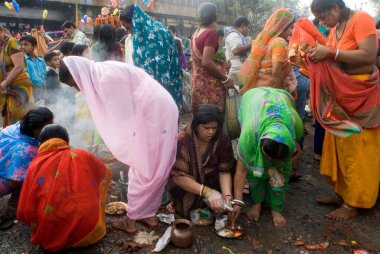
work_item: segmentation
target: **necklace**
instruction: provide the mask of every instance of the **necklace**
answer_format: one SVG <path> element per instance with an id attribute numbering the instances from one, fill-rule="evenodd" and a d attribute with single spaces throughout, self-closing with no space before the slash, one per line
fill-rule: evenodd
<path id="1" fill-rule="evenodd" d="M 336 46 L 342 38 L 346 29 L 348 21 L 352 13 L 352 9 L 351 11 L 350 9 L 347 17 L 345 21 L 345 25 L 341 35 L 339 39 L 338 36 L 337 30 L 338 24 L 335 28 Z M 339 23 L 339 27 L 341 24 L 342 23 Z"/>

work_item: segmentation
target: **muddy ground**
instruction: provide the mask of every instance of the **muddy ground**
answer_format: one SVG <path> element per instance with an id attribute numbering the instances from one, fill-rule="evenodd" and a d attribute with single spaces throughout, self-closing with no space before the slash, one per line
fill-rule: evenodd
<path id="1" fill-rule="evenodd" d="M 336 207 L 319 205 L 314 201 L 316 195 L 331 193 L 332 189 L 319 174 L 319 164 L 313 160 L 313 129 L 310 121 L 305 124 L 310 133 L 306 137 L 304 154 L 299 169 L 304 176 L 299 182 L 291 183 L 287 195 L 284 215 L 287 219 L 287 226 L 282 229 L 276 229 L 272 223 L 269 208 L 264 208 L 260 223 L 251 223 L 246 221 L 244 216 L 240 216 L 239 222 L 246 230 L 242 238 L 237 240 L 229 240 L 218 237 L 214 232 L 213 227 L 195 227 L 196 240 L 192 247 L 185 249 L 178 249 L 170 244 L 163 253 L 195 253 L 214 254 L 218 253 L 305 253 L 353 253 L 352 241 L 356 241 L 359 246 L 371 253 L 380 253 L 380 216 L 376 217 L 380 209 L 380 201 L 372 210 L 361 210 L 359 216 L 347 222 L 339 223 L 327 219 L 324 215 Z M 37 246 L 32 246 L 29 242 L 30 233 L 27 227 L 18 222 L 14 227 L 6 231 L 0 231 L 0 254 L 17 254 L 26 253 L 35 254 L 46 253 Z M 108 233 L 105 238 L 97 244 L 84 249 L 66 250 L 59 253 L 66 254 L 119 254 L 127 252 L 115 245 L 115 241 L 122 239 L 133 239 L 124 233 L 108 227 Z M 300 243 L 310 244 L 329 243 L 329 245 L 325 250 L 309 251 L 303 246 L 296 246 L 295 243 L 298 239 Z M 168 225 L 161 223 L 155 234 L 162 235 Z M 154 246 L 147 246 L 136 253 L 150 253 Z M 106 216 L 108 222 L 123 216 Z M 149 230 L 139 224 L 139 230 Z M 0 204 L 0 209 L 4 207 L 4 198 Z M 233 251 L 230 252 L 225 247 Z"/>

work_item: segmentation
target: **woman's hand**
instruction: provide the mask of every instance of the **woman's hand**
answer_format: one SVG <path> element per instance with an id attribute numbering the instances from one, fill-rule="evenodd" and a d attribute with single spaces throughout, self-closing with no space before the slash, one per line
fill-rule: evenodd
<path id="1" fill-rule="evenodd" d="M 241 206 L 235 205 L 233 207 L 233 211 L 229 212 L 228 216 L 229 218 L 230 223 L 233 225 L 240 214 L 241 210 Z"/>
<path id="2" fill-rule="evenodd" d="M 311 49 L 306 53 L 310 53 L 309 57 L 312 62 L 316 63 L 321 61 L 328 57 L 329 53 L 329 49 L 328 47 L 321 44 L 317 43 L 317 47 Z"/>
<path id="3" fill-rule="evenodd" d="M 224 200 L 223 195 L 219 192 L 213 189 L 211 189 L 205 196 L 205 203 L 213 210 L 218 212 L 219 211 L 223 211 L 224 209 Z"/>
<path id="4" fill-rule="evenodd" d="M 2 90 L 6 90 L 7 86 L 6 80 L 3 80 L 0 84 L 0 89 Z"/>
<path id="5" fill-rule="evenodd" d="M 229 89 L 234 87 L 234 82 L 230 77 L 229 80 L 227 82 L 223 84 L 226 89 Z"/>

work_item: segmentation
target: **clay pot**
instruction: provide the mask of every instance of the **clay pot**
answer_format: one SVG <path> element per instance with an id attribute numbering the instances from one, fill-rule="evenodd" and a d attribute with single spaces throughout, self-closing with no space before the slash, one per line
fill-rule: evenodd
<path id="1" fill-rule="evenodd" d="M 174 221 L 174 223 L 173 228 L 171 234 L 171 240 L 174 245 L 179 248 L 185 248 L 190 246 L 193 244 L 194 238 L 192 223 L 188 220 L 184 219 L 178 219 Z"/>

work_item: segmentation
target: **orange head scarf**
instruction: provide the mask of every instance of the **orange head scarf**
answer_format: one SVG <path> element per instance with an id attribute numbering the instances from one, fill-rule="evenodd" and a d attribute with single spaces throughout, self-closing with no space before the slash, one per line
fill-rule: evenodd
<path id="1" fill-rule="evenodd" d="M 280 9 L 275 12 L 272 15 L 267 21 L 263 30 L 261 31 L 252 45 L 252 49 L 250 55 L 244 63 L 240 70 L 239 75 L 239 80 L 244 84 L 255 83 L 256 75 L 260 67 L 261 62 L 264 56 L 269 43 L 273 39 L 277 37 L 287 29 L 295 20 L 295 16 L 292 12 L 287 9 Z"/>

